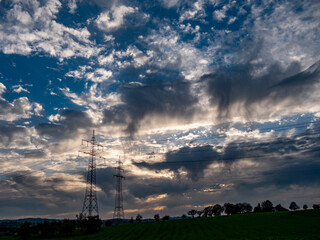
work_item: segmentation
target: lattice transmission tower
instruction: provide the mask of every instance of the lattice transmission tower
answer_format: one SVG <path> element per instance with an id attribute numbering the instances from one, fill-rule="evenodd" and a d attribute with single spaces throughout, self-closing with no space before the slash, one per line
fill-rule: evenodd
<path id="1" fill-rule="evenodd" d="M 102 150 L 103 146 L 97 143 L 95 139 L 95 132 L 93 129 L 93 134 L 91 140 L 82 140 L 82 145 L 86 144 L 89 149 L 87 150 L 79 150 L 79 152 L 81 152 L 90 156 L 89 161 L 87 174 L 86 189 L 84 200 L 83 204 L 82 213 L 84 217 L 93 217 L 97 216 L 99 217 L 98 207 L 98 203 L 96 193 L 96 164 L 95 157 L 102 158 L 99 153 L 100 147 Z"/>
<path id="2" fill-rule="evenodd" d="M 123 172 L 122 163 L 119 156 L 118 165 L 115 169 L 116 169 L 116 174 L 112 176 L 116 177 L 116 188 L 115 203 L 115 207 L 113 217 L 113 219 L 120 220 L 124 219 L 123 197 L 122 192 L 122 180 L 126 178 L 122 175 Z"/>

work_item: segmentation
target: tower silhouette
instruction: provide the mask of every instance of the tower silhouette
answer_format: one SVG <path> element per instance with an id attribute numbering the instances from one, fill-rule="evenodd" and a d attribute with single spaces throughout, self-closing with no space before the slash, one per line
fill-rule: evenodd
<path id="1" fill-rule="evenodd" d="M 120 160 L 120 156 L 118 162 L 118 166 L 114 169 L 116 169 L 116 174 L 112 176 L 116 177 L 116 188 L 115 203 L 115 207 L 114 211 L 113 218 L 119 221 L 120 220 L 124 219 L 123 199 L 122 190 L 122 180 L 126 178 L 122 175 L 123 170 L 122 165 L 121 167 L 122 163 Z"/>
<path id="2" fill-rule="evenodd" d="M 103 148 L 103 146 L 97 143 L 95 139 L 95 132 L 93 129 L 93 134 L 91 140 L 82 140 L 82 146 L 85 142 L 89 148 L 89 150 L 82 150 L 78 151 L 81 152 L 90 156 L 88 167 L 87 176 L 86 186 L 86 190 L 83 204 L 82 213 L 84 217 L 92 217 L 99 216 L 98 207 L 98 203 L 96 193 L 96 164 L 95 157 L 101 157 L 98 153 L 99 147 Z"/>

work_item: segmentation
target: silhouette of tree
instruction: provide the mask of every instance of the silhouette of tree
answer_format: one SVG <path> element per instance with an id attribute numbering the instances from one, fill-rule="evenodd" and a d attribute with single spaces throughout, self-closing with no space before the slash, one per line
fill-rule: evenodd
<path id="1" fill-rule="evenodd" d="M 289 209 L 294 210 L 294 211 L 298 209 L 300 209 L 300 207 L 296 204 L 297 203 L 293 201 L 293 202 L 290 203 Z"/>
<path id="2" fill-rule="evenodd" d="M 80 213 L 77 215 L 76 216 L 78 229 L 79 228 L 83 230 L 86 228 L 86 223 L 87 221 L 85 215 L 81 213 Z"/>
<path id="3" fill-rule="evenodd" d="M 272 202 L 268 200 L 267 200 L 263 202 L 262 201 L 261 207 L 262 205 L 262 211 L 265 212 L 273 212 L 274 210 L 274 208 Z"/>
<path id="4" fill-rule="evenodd" d="M 245 203 L 238 203 L 236 204 L 238 209 L 240 212 L 241 213 L 248 213 L 252 211 L 252 207 L 249 203 L 243 202 Z"/>
<path id="5" fill-rule="evenodd" d="M 113 222 L 111 220 L 107 220 L 106 222 L 105 220 L 105 226 L 108 227 L 112 226 Z M 133 219 L 132 220 L 133 222 Z"/>
<path id="6" fill-rule="evenodd" d="M 213 206 L 209 206 L 205 208 L 204 207 L 203 213 L 203 217 L 208 217 L 208 216 L 212 217 L 213 213 Z"/>
<path id="7" fill-rule="evenodd" d="M 170 220 L 170 216 L 167 215 L 163 217 L 162 220 Z"/>
<path id="8" fill-rule="evenodd" d="M 254 208 L 254 212 L 257 213 L 258 212 L 262 212 L 262 209 L 260 203 L 258 203 L 258 205 Z"/>
<path id="9" fill-rule="evenodd" d="M 234 208 L 238 208 L 234 210 L 238 210 L 239 213 L 244 213 L 245 212 L 245 208 L 243 203 L 239 203 L 235 204 L 237 206 Z"/>
<path id="10" fill-rule="evenodd" d="M 78 215 L 76 215 L 77 219 L 77 223 L 78 227 L 88 233 L 94 233 L 100 230 L 102 222 L 99 216 L 95 216 L 87 217 L 81 213 Z"/>
<path id="11" fill-rule="evenodd" d="M 305 203 L 303 206 L 304 211 L 305 210 L 309 209 L 308 208 L 308 207 Z"/>
<path id="12" fill-rule="evenodd" d="M 227 215 L 234 214 L 242 213 L 241 212 L 241 210 L 239 205 L 237 204 L 225 203 L 224 206 L 224 210 Z"/>
<path id="13" fill-rule="evenodd" d="M 31 234 L 30 223 L 26 221 L 21 226 L 18 232 L 18 236 L 23 240 L 26 240 L 31 239 Z"/>
<path id="14" fill-rule="evenodd" d="M 275 209 L 277 212 L 286 211 L 290 211 L 282 206 L 280 205 L 282 204 L 278 204 L 279 205 L 276 205 Z"/>
<path id="15" fill-rule="evenodd" d="M 155 221 L 159 221 L 160 217 L 159 214 L 155 214 L 154 217 Z"/>
<path id="16" fill-rule="evenodd" d="M 64 219 L 61 225 L 60 230 L 61 234 L 64 235 L 69 236 L 75 231 L 76 225 L 75 221 L 70 220 L 66 219 Z"/>
<path id="17" fill-rule="evenodd" d="M 87 218 L 86 229 L 85 227 L 86 232 L 92 234 L 90 233 L 94 233 L 100 230 L 102 222 L 100 218 L 98 217 L 100 216 L 91 216 L 93 217 L 89 217 Z"/>
<path id="18" fill-rule="evenodd" d="M 186 215 L 184 214 L 180 217 L 183 219 L 187 218 L 186 217 Z"/>
<path id="19" fill-rule="evenodd" d="M 320 208 L 320 204 L 313 204 L 313 209 L 315 210 L 319 210 Z"/>
<path id="20" fill-rule="evenodd" d="M 50 225 L 48 221 L 44 221 L 43 223 L 39 223 L 36 228 L 37 228 L 37 230 L 40 234 L 41 237 L 45 238 L 49 236 L 50 234 L 50 233 L 54 232 L 54 229 L 51 229 L 54 227 L 50 226 Z"/>
<path id="21" fill-rule="evenodd" d="M 203 210 L 201 210 L 197 211 L 198 218 L 199 216 L 200 218 L 203 213 Z"/>
<path id="22" fill-rule="evenodd" d="M 193 210 L 188 211 L 187 214 L 191 216 L 192 216 L 193 219 L 195 217 L 193 216 L 197 214 L 197 211 L 193 209 Z"/>
<path id="23" fill-rule="evenodd" d="M 219 216 L 223 213 L 224 209 L 224 207 L 220 206 L 222 205 L 217 204 L 213 206 L 212 211 L 213 215 L 215 216 Z"/>
<path id="24" fill-rule="evenodd" d="M 248 213 L 252 212 L 253 208 L 251 205 L 251 204 L 245 202 L 244 204 L 243 202 L 244 208 L 244 213 Z"/>
<path id="25" fill-rule="evenodd" d="M 143 217 L 139 214 L 136 216 L 136 221 L 139 223 L 141 223 Z"/>
<path id="26" fill-rule="evenodd" d="M 134 221 L 132 216 L 129 222 L 129 223 L 133 223 Z"/>
<path id="27" fill-rule="evenodd" d="M 225 203 L 224 206 L 224 212 L 228 215 L 232 214 L 233 210 L 232 207 L 233 209 L 233 204 L 229 203 Z"/>

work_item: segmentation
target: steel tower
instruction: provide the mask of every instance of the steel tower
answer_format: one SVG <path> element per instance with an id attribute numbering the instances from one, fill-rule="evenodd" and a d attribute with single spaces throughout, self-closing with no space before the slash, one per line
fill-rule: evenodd
<path id="1" fill-rule="evenodd" d="M 123 199 L 122 192 L 122 180 L 126 178 L 122 175 L 123 170 L 122 165 L 121 167 L 122 163 L 120 160 L 120 158 L 119 156 L 118 165 L 115 169 L 116 169 L 116 174 L 112 176 L 116 177 L 116 188 L 115 203 L 115 207 L 114 211 L 113 218 L 119 220 L 124 219 Z"/>
<path id="2" fill-rule="evenodd" d="M 92 217 L 99 216 L 98 207 L 98 205 L 96 193 L 96 164 L 95 157 L 100 157 L 98 153 L 99 147 L 103 147 L 103 146 L 97 143 L 95 139 L 95 132 L 93 129 L 93 134 L 91 140 L 82 140 L 82 146 L 84 142 L 85 143 L 87 144 L 87 147 L 90 147 L 89 150 L 80 150 L 79 152 L 85 153 L 86 154 L 90 156 L 88 167 L 86 186 L 86 190 L 83 204 L 82 213 L 84 217 Z"/>

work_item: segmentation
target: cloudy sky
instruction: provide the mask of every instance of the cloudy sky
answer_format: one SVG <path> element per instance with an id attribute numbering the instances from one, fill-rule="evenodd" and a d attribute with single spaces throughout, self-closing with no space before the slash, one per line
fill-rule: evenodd
<path id="1" fill-rule="evenodd" d="M 192 208 L 199 209 L 211 204 L 229 202 L 249 202 L 254 205 L 269 198 L 274 204 L 280 203 L 287 207 L 290 201 L 296 201 L 298 205 L 320 203 L 320 94 L 320 2 L 316 0 L 304 1 L 266 0 L 260 1 L 202 0 L 195 1 L 183 0 L 111 0 L 0 0 L 0 219 L 29 217 L 72 218 L 82 209 L 88 157 L 80 153 L 86 146 L 81 146 L 81 139 L 90 139 L 95 128 L 97 141 L 104 146 L 101 159 L 97 159 L 97 192 L 100 216 L 111 219 L 114 207 L 115 167 L 119 156 L 124 163 L 124 208 L 127 219 L 139 213 L 144 217 L 151 217 L 155 214 L 181 215 Z"/>

